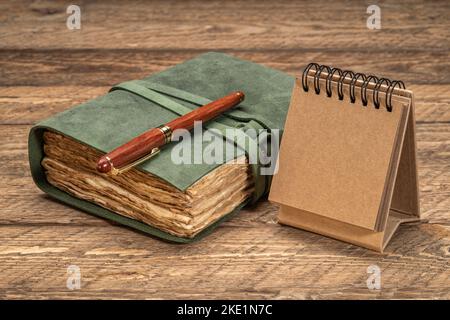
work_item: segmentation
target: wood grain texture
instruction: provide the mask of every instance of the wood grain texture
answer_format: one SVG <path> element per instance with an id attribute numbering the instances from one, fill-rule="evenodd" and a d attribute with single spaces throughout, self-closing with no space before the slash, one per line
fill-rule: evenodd
<path id="1" fill-rule="evenodd" d="M 131 79 L 141 78 L 192 58 L 202 53 L 217 49 L 203 50 L 193 49 L 189 50 L 105 49 L 49 49 L 2 50 L 0 45 L 0 86 L 17 86 L 21 85 L 36 86 L 80 85 L 97 86 L 108 86 Z M 450 62 L 448 58 L 448 51 L 412 51 L 407 49 L 393 52 L 388 50 L 382 53 L 370 50 L 362 50 L 358 51 L 309 49 L 307 48 L 288 50 L 281 49 L 277 50 L 243 50 L 239 48 L 222 51 L 240 58 L 253 61 L 295 75 L 300 75 L 306 65 L 312 61 L 368 74 L 372 73 L 394 79 L 402 79 L 407 85 L 414 84 L 450 84 Z"/>
<path id="2" fill-rule="evenodd" d="M 8 227 L 8 233 L 0 233 L 0 253 L 2 257 L 0 287 L 0 298 L 19 298 L 25 294 L 34 298 L 102 298 L 224 298 L 290 298 L 432 298 L 449 299 L 449 292 L 446 285 L 449 275 L 449 232 L 440 226 L 432 225 L 416 225 L 402 226 L 390 245 L 387 254 L 382 255 L 311 233 L 275 224 L 238 224 L 230 222 L 218 228 L 207 240 L 187 245 L 173 245 L 115 226 L 102 227 L 54 226 L 22 226 Z M 377 264 L 382 270 L 382 290 L 368 291 L 366 284 L 368 265 Z M 67 270 L 68 265 L 77 265 L 81 272 L 81 290 L 71 292 L 66 288 Z M 249 217 L 253 212 L 242 212 Z"/>
<path id="3" fill-rule="evenodd" d="M 67 2 L 33 1 L 0 2 L 0 157 L 2 165 L 0 179 L 0 298 L 191 298 L 306 299 L 419 298 L 450 299 L 450 63 L 450 3 L 446 1 L 382 1 L 382 30 L 370 31 L 366 28 L 366 9 L 370 2 L 278 1 L 162 1 L 134 1 L 123 6 L 121 2 L 79 1 L 82 12 L 82 30 L 72 32 L 65 27 Z M 170 244 L 87 214 L 50 199 L 35 186 L 30 175 L 27 156 L 27 135 L 32 124 L 104 93 L 115 83 L 149 75 L 208 51 L 222 51 L 296 75 L 311 61 L 403 80 L 415 92 L 422 222 L 400 226 L 384 255 L 308 232 L 276 224 L 277 207 L 265 201 L 246 209 L 222 225 L 205 240 L 186 245 Z M 382 270 L 382 289 L 373 291 L 366 288 L 367 266 L 377 264 Z M 66 286 L 68 265 L 78 265 L 81 271 L 81 290 L 69 291 Z"/>
<path id="4" fill-rule="evenodd" d="M 365 22 L 368 17 L 366 11 L 371 1 L 336 1 L 331 4 L 320 1 L 260 1 L 256 0 L 238 1 L 167 1 L 163 0 L 153 1 L 150 6 L 146 1 L 130 1 L 124 6 L 117 0 L 112 2 L 94 1 L 77 1 L 81 9 L 82 23 L 80 32 L 67 29 L 65 25 L 67 3 L 48 1 L 31 2 L 25 1 L 15 1 L 13 7 L 6 2 L 0 5 L 2 16 L 0 20 L 5 30 L 2 35 L 2 47 L 15 49 L 32 48 L 117 48 L 184 49 L 188 48 L 224 50 L 230 48 L 252 49 L 307 48 L 358 50 L 374 50 L 380 52 L 410 48 L 414 50 L 447 50 L 450 43 L 450 23 L 445 13 L 450 9 L 450 2 L 443 0 L 426 3 L 420 0 L 383 2 L 382 29 L 369 33 Z"/>

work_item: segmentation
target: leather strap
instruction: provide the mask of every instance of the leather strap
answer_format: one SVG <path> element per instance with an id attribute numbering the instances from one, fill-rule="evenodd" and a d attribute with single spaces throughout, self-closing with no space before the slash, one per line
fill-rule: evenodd
<path id="1" fill-rule="evenodd" d="M 212 100 L 175 88 L 157 83 L 142 81 L 144 80 L 134 80 L 143 86 L 158 92 L 195 104 L 200 106 L 212 102 Z M 245 122 L 255 121 L 259 123 L 258 127 L 262 127 L 268 130 L 276 127 L 268 120 L 256 115 L 252 115 L 245 112 L 241 110 L 234 109 L 227 113 L 222 116 L 238 121 Z M 245 101 L 239 104 L 245 106 Z"/>
<path id="2" fill-rule="evenodd" d="M 155 103 L 180 116 L 192 111 L 192 109 L 174 101 L 165 95 L 172 96 L 191 103 L 199 105 L 203 105 L 212 101 L 210 100 L 175 88 L 153 83 L 149 83 L 139 80 L 135 80 L 121 83 L 111 88 L 110 92 L 117 90 L 123 90 L 132 93 Z M 259 198 L 267 192 L 270 176 L 261 176 L 259 173 L 259 164 L 251 164 L 255 190 L 253 196 L 252 203 L 256 202 Z M 235 141 L 228 140 L 229 142 L 233 143 L 248 155 L 251 150 L 257 150 L 257 146 L 252 144 L 257 144 L 255 140 L 246 134 L 243 130 L 239 130 L 238 134 L 245 135 L 246 144 L 239 143 L 240 138 Z M 221 137 L 227 140 L 225 131 L 227 129 L 234 128 L 215 121 L 210 121 L 204 126 L 208 129 L 216 129 L 221 132 Z M 241 129 L 253 129 L 258 130 L 266 127 L 251 118 Z"/>

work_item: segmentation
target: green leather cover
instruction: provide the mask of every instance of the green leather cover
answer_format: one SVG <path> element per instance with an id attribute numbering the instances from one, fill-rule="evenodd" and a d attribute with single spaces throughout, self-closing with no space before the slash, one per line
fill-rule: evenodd
<path id="1" fill-rule="evenodd" d="M 43 132 L 48 129 L 58 132 L 105 153 L 110 151 L 150 128 L 163 124 L 201 105 L 237 90 L 245 92 L 246 98 L 238 107 L 208 123 L 207 127 L 222 130 L 232 127 L 245 129 L 252 128 L 283 129 L 294 82 L 294 78 L 282 72 L 220 53 L 210 52 L 140 80 L 123 83 L 113 87 L 109 93 L 60 113 L 35 125 L 31 130 L 29 136 L 29 158 L 31 171 L 34 181 L 40 189 L 59 200 L 95 215 L 103 217 L 142 231 L 171 241 L 188 242 L 201 237 L 208 233 L 220 222 L 241 209 L 244 204 L 200 233 L 193 239 L 176 237 L 146 224 L 120 215 L 89 202 L 72 196 L 47 183 L 41 161 L 43 157 Z M 194 183 L 219 165 L 198 164 L 184 165 L 176 165 L 169 159 L 173 143 L 162 149 L 159 155 L 140 165 L 139 169 L 154 174 L 181 190 L 185 190 Z M 256 164 L 253 169 L 256 188 L 252 200 L 255 201 L 268 192 L 270 176 L 259 176 Z M 237 156 L 246 152 L 246 146 L 234 145 Z"/>

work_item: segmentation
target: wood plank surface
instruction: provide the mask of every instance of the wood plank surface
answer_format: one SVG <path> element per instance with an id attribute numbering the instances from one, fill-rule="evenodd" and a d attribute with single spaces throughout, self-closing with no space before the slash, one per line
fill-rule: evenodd
<path id="1" fill-rule="evenodd" d="M 102 50 L 93 49 L 21 50 L 0 50 L 0 86 L 49 86 L 70 85 L 106 86 L 136 78 L 141 78 L 192 58 L 197 55 L 212 50 L 178 50 L 174 51 L 137 49 L 133 50 L 126 49 Z M 428 51 L 424 52 L 408 51 L 393 51 L 387 50 L 383 53 L 375 52 L 369 50 L 355 51 L 338 50 L 324 51 L 318 49 L 286 50 L 274 50 L 227 50 L 223 52 L 248 60 L 263 64 L 294 75 L 299 76 L 306 65 L 311 61 L 370 74 L 377 74 L 385 77 L 404 80 L 407 85 L 414 84 L 450 84 L 450 62 L 447 51 L 438 52 Z"/>
<path id="2" fill-rule="evenodd" d="M 371 32 L 366 27 L 367 7 L 373 3 L 369 1 L 335 1 L 331 3 L 320 1 L 260 1 L 256 0 L 238 1 L 152 1 L 151 5 L 145 1 L 133 1 L 125 5 L 117 1 L 80 1 L 81 13 L 81 32 L 69 30 L 65 27 L 67 2 L 57 1 L 14 1 L 14 7 L 4 1 L 0 7 L 2 14 L 0 20 L 5 30 L 2 35 L 2 47 L 15 49 L 32 48 L 120 48 L 181 49 L 192 48 L 197 49 L 214 48 L 222 51 L 229 48 L 250 49 L 276 49 L 308 48 L 358 50 L 373 50 L 382 53 L 386 50 L 403 50 L 408 49 L 428 51 L 437 50 L 447 50 L 450 42 L 450 23 L 446 13 L 450 8 L 450 3 L 446 0 L 426 2 L 416 0 L 383 2 L 382 29 Z"/>
<path id="3" fill-rule="evenodd" d="M 379 4 L 382 9 L 382 30 L 368 30 L 366 25 L 368 1 L 240 1 L 136 1 L 126 2 L 78 1 L 82 11 L 82 30 L 68 30 L 65 25 L 67 2 L 61 1 L 0 1 L 0 162 L 0 299 L 31 298 L 39 299 L 56 298 L 183 298 L 312 299 L 413 298 L 450 299 L 450 63 L 450 1 L 384 1 Z M 34 185 L 28 168 L 27 135 L 32 125 L 43 119 L 107 92 L 111 85 L 157 72 L 207 51 L 221 51 L 299 76 L 305 64 L 313 61 L 403 80 L 416 96 L 416 110 L 419 180 L 422 221 L 401 226 L 383 255 L 378 253 L 312 233 L 276 224 L 277 207 L 264 200 L 246 209 L 222 225 L 205 240 L 186 245 L 170 244 L 87 214 L 51 199 Z M 70 291 L 66 285 L 68 265 L 77 265 L 81 272 L 81 289 Z M 368 290 L 366 283 L 370 264 L 381 267 L 381 290 Z"/>
<path id="4" fill-rule="evenodd" d="M 243 225 L 230 222 L 219 227 L 207 240 L 187 245 L 172 245 L 117 226 L 100 227 L 82 226 L 23 226 L 7 227 L 7 232 L 0 233 L 0 255 L 3 260 L 1 267 L 0 298 L 16 298 L 25 295 L 35 298 L 187 298 L 274 298 L 383 298 L 450 298 L 446 282 L 449 276 L 448 251 L 450 245 L 448 231 L 436 225 L 414 225 L 402 226 L 390 245 L 389 253 L 382 255 L 310 233 L 272 223 L 265 225 L 249 223 Z M 382 273 L 382 290 L 368 290 L 366 284 L 368 265 L 378 265 Z M 81 272 L 81 290 L 70 291 L 66 287 L 66 270 L 69 265 L 77 265 Z M 252 216 L 253 212 L 244 212 L 240 215 Z"/>

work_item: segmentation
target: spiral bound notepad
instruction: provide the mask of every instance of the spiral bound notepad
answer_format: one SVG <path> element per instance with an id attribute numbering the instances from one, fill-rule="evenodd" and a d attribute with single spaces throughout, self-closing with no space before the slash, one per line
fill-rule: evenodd
<path id="1" fill-rule="evenodd" d="M 292 96 L 279 155 L 279 171 L 273 178 L 269 200 L 280 205 L 279 222 L 325 235 L 379 251 L 383 250 L 400 223 L 419 219 L 418 185 L 417 178 L 414 109 L 413 93 L 405 89 L 403 82 L 329 67 L 312 63 L 307 66 L 301 79 L 297 79 Z"/>

